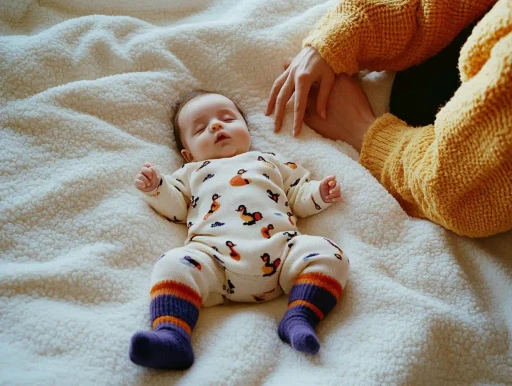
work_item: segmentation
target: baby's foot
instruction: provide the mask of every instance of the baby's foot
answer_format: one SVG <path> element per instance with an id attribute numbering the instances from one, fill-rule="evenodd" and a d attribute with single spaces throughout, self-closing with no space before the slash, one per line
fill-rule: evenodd
<path id="1" fill-rule="evenodd" d="M 189 335 L 181 328 L 163 328 L 153 331 L 140 331 L 134 334 L 131 340 L 130 355 L 130 359 L 136 364 L 146 367 L 158 369 L 170 369 L 181 370 L 189 368 L 193 364 L 194 356 Z"/>
<path id="2" fill-rule="evenodd" d="M 296 350 L 312 354 L 316 354 L 319 350 L 320 344 L 314 330 L 314 328 L 307 319 L 298 309 L 289 309 L 286 313 L 278 328 L 278 334 L 283 341 L 288 343 Z"/>

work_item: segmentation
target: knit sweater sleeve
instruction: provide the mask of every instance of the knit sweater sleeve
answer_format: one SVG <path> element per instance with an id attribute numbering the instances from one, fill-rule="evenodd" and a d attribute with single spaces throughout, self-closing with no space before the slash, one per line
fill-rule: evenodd
<path id="1" fill-rule="evenodd" d="M 371 0 L 342 0 L 337 7 L 331 10 L 304 41 L 302 45 L 315 47 L 336 73 L 346 73 L 350 75 L 364 69 L 377 71 L 384 70 L 401 70 L 419 63 L 443 49 L 461 30 L 475 20 L 494 4 L 496 0 L 385 0 L 381 1 Z"/>
<path id="2" fill-rule="evenodd" d="M 498 3 L 476 27 L 462 51 L 459 63 L 463 83 L 454 96 L 439 112 L 433 125 L 414 129 L 393 115 L 386 114 L 376 120 L 364 138 L 360 161 L 389 191 L 410 215 L 429 219 L 457 233 L 473 237 L 482 237 L 512 229 L 512 94 L 510 88 L 512 76 L 512 7 L 507 0 Z"/>

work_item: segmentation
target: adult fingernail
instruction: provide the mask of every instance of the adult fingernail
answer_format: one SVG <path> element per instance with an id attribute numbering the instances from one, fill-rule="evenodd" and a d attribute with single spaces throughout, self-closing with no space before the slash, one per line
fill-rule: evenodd
<path id="1" fill-rule="evenodd" d="M 326 117 L 326 112 L 327 111 L 323 110 L 321 112 L 321 116 L 324 120 Z"/>

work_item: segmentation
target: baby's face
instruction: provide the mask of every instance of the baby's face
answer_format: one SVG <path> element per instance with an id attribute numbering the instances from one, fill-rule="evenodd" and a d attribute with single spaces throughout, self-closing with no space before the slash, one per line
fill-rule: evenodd
<path id="1" fill-rule="evenodd" d="M 181 129 L 182 142 L 185 148 L 181 153 L 187 161 L 202 161 L 208 159 L 226 158 L 247 152 L 250 148 L 251 140 L 247 125 L 243 117 L 231 100 L 219 94 L 205 94 L 192 99 L 184 105 L 178 117 L 178 124 Z"/>

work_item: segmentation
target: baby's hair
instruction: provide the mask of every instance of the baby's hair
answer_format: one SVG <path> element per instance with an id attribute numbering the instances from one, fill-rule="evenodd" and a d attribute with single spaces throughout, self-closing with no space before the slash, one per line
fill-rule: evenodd
<path id="1" fill-rule="evenodd" d="M 178 123 L 178 118 L 181 111 L 185 104 L 197 97 L 202 95 L 211 94 L 216 94 L 223 95 L 215 92 L 199 89 L 190 92 L 181 100 L 176 103 L 173 109 L 174 113 L 172 120 L 175 139 L 179 152 L 185 148 L 181 139 L 181 130 Z M 242 116 L 245 122 L 247 123 L 246 115 L 233 100 L 235 106 Z"/>

